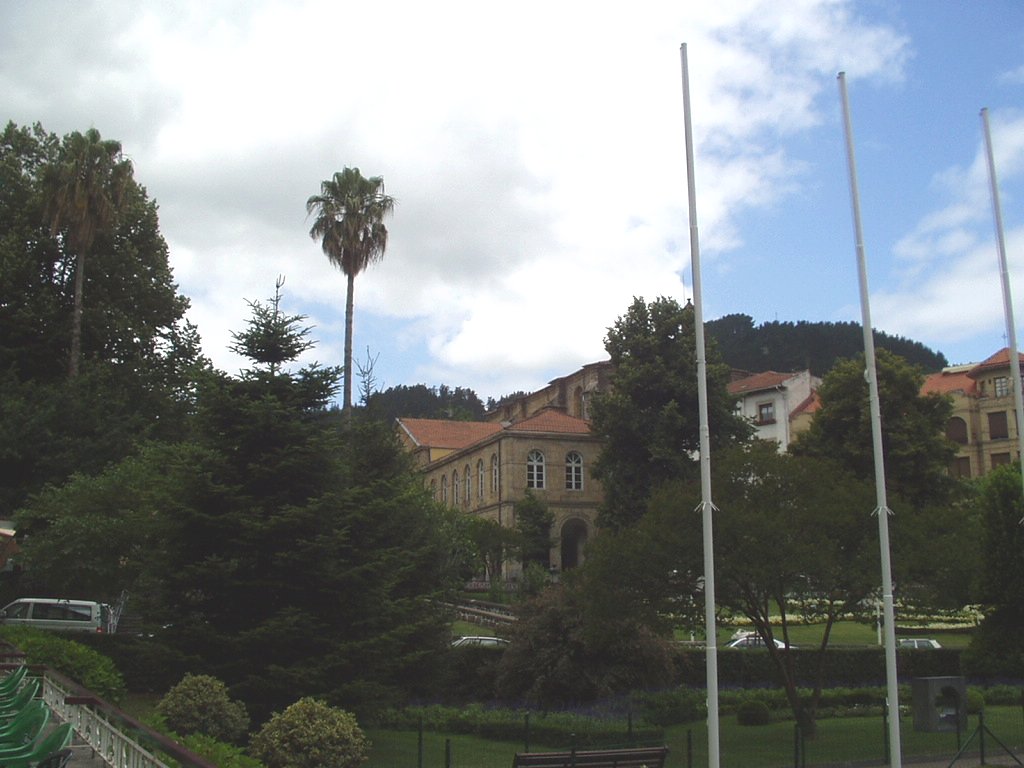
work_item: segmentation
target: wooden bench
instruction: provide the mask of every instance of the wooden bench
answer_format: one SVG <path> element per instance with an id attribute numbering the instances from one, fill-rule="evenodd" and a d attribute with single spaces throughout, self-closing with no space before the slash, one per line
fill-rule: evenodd
<path id="1" fill-rule="evenodd" d="M 668 752 L 667 746 L 595 750 L 578 750 L 555 752 L 529 752 L 516 754 L 513 763 L 513 768 L 663 768 Z"/>

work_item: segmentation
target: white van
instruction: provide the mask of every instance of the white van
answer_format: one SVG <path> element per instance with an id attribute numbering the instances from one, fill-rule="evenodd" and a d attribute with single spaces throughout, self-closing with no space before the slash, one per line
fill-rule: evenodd
<path id="1" fill-rule="evenodd" d="M 64 631 L 86 631 L 98 633 L 112 632 L 110 605 L 91 601 L 50 598 L 22 598 L 12 602 L 0 610 L 0 624 L 17 626 L 18 625 Z"/>

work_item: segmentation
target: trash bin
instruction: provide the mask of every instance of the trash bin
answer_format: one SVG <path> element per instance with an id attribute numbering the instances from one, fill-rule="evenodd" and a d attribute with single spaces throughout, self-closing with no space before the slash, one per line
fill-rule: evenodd
<path id="1" fill-rule="evenodd" d="M 958 730 L 958 720 L 960 730 L 966 729 L 967 719 L 967 695 L 965 679 L 959 676 L 921 677 L 912 679 L 912 699 L 914 730 L 926 732 L 952 732 Z"/>

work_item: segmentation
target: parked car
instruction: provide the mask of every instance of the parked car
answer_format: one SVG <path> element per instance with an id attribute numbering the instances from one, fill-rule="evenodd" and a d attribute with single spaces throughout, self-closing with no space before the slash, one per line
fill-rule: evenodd
<path id="1" fill-rule="evenodd" d="M 467 636 L 460 637 L 452 641 L 451 648 L 473 646 L 493 648 L 503 648 L 510 644 L 508 640 L 503 638 L 487 636 Z"/>
<path id="2" fill-rule="evenodd" d="M 56 598 L 22 598 L 12 602 L 0 610 L 0 623 L 7 625 L 20 625 L 46 629 L 65 631 L 85 631 L 103 633 L 112 631 L 111 610 L 109 605 L 92 601 L 75 600 Z"/>
<path id="3" fill-rule="evenodd" d="M 938 649 L 942 647 L 940 643 L 936 640 L 927 638 L 900 638 L 897 644 L 900 649 L 922 649 L 927 650 L 934 649 Z"/>
<path id="4" fill-rule="evenodd" d="M 726 644 L 725 648 L 748 649 L 765 649 L 765 644 L 761 636 L 755 633 L 749 633 L 735 637 Z M 786 648 L 785 643 L 776 638 L 772 638 L 776 648 L 781 649 Z M 791 645 L 790 650 L 796 647 Z"/>

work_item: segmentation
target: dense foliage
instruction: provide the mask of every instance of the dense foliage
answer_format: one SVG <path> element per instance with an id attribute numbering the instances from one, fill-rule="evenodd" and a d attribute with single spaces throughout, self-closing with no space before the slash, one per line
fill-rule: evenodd
<path id="1" fill-rule="evenodd" d="M 550 551 L 553 544 L 552 532 L 555 516 L 541 500 L 528 491 L 523 498 L 515 504 L 515 529 L 520 538 L 519 560 L 525 568 L 533 563 L 547 570 L 550 565 Z"/>
<path id="2" fill-rule="evenodd" d="M 948 474 L 949 464 L 955 454 L 955 445 L 945 437 L 945 427 L 953 409 L 948 397 L 936 394 L 921 395 L 923 376 L 920 369 L 883 350 L 877 350 L 876 365 L 887 487 L 891 493 L 918 508 L 934 502 L 945 502 L 951 498 L 955 483 Z M 796 453 L 826 457 L 839 463 L 861 478 L 874 478 L 874 454 L 868 390 L 863 355 L 854 359 L 841 361 L 826 375 L 819 390 L 821 406 L 808 430 L 799 436 L 791 450 Z"/>
<path id="3" fill-rule="evenodd" d="M 592 409 L 592 431 L 605 441 L 593 474 L 602 481 L 605 495 L 600 522 L 604 528 L 616 528 L 633 523 L 641 517 L 651 494 L 665 481 L 695 475 L 698 465 L 695 457 L 699 447 L 699 416 L 694 311 L 669 298 L 659 298 L 649 303 L 638 297 L 609 330 L 604 342 L 614 368 L 609 391 L 594 398 Z M 726 391 L 730 371 L 719 359 L 713 344 L 708 346 L 706 367 L 709 427 L 714 448 L 748 437 L 751 427 L 735 413 L 735 402 Z"/>
<path id="4" fill-rule="evenodd" d="M 78 475 L 34 498 L 18 515 L 19 528 L 34 531 L 25 544 L 26 573 L 60 593 L 94 590 L 99 597 L 126 586 L 132 594 L 133 610 L 164 626 L 158 637 L 187 657 L 201 659 L 201 670 L 225 681 L 259 719 L 299 695 L 317 695 L 346 706 L 368 708 L 398 700 L 430 675 L 429 657 L 446 643 L 445 616 L 427 599 L 448 584 L 452 558 L 443 517 L 430 500 L 387 424 L 359 418 L 341 419 L 326 406 L 337 388 L 338 370 L 312 365 L 297 371 L 286 370 L 276 352 L 268 357 L 262 351 L 301 348 L 294 338 L 272 342 L 272 334 L 303 338 L 307 331 L 276 311 L 255 313 L 247 333 L 258 335 L 260 343 L 248 346 L 245 333 L 235 337 L 256 359 L 239 378 L 211 374 L 198 384 L 191 440 L 142 446 L 138 453 L 96 475 Z"/>
<path id="5" fill-rule="evenodd" d="M 76 377 L 69 378 L 77 257 L 68 217 L 54 219 L 47 176 L 63 164 L 82 136 L 74 134 L 61 140 L 38 125 L 28 128 L 9 123 L 0 134 L 0 463 L 4 468 L 4 481 L 0 489 L 0 518 L 8 519 L 27 497 L 50 483 L 59 484 L 74 472 L 92 474 L 130 454 L 139 441 L 181 439 L 192 407 L 195 383 L 205 369 L 196 329 L 183 318 L 189 302 L 177 292 L 168 263 L 167 247 L 158 227 L 156 204 L 148 198 L 144 188 L 127 175 L 115 209 L 104 227 L 95 230 L 81 287 L 80 360 Z"/>
<path id="6" fill-rule="evenodd" d="M 707 334 L 716 341 L 723 360 L 733 368 L 754 372 L 769 370 L 784 372 L 808 369 L 816 376 L 824 376 L 840 360 L 854 357 L 864 351 L 864 339 L 861 324 L 852 322 L 789 322 L 771 321 L 755 326 L 751 317 L 744 314 L 732 314 L 705 323 Z M 937 372 L 949 364 L 941 353 L 930 350 L 918 342 L 874 330 L 874 341 L 877 348 L 886 350 L 903 358 L 926 372 Z"/>
<path id="7" fill-rule="evenodd" d="M 551 587 L 520 606 L 518 620 L 508 633 L 512 642 L 504 652 L 498 669 L 497 692 L 500 698 L 512 701 L 522 701 L 545 708 L 577 705 L 660 685 L 673 676 L 672 657 L 667 643 L 650 629 L 627 615 L 604 623 L 588 612 L 583 589 L 572 579 L 566 578 L 562 584 Z"/>
<path id="8" fill-rule="evenodd" d="M 1024 527 L 1020 524 L 1024 515 L 1020 469 L 1014 465 L 1007 465 L 996 469 L 980 481 L 981 490 L 978 502 L 982 514 L 983 546 L 981 590 L 983 602 L 988 606 L 987 615 L 973 637 L 965 663 L 973 674 L 993 678 L 1024 679 L 1024 652 L 1020 640 L 1024 627 Z"/>
<path id="9" fill-rule="evenodd" d="M 472 389 L 442 385 L 435 387 L 429 387 L 423 384 L 411 385 L 400 385 L 372 393 L 367 397 L 366 410 L 371 417 L 392 423 L 398 417 L 446 419 L 469 421 L 483 419 L 485 412 L 484 406 L 480 399 Z"/>
<path id="10" fill-rule="evenodd" d="M 832 623 L 857 609 L 878 583 L 877 546 L 868 514 L 873 498 L 872 486 L 856 479 L 826 461 L 780 454 L 775 443 L 755 441 L 717 454 L 712 464 L 715 513 L 716 604 L 747 617 L 764 642 L 796 716 L 809 726 L 814 720 L 815 699 L 805 703 L 798 698 L 791 654 L 775 648 L 776 638 L 788 645 L 788 625 L 796 619 L 823 622 L 826 628 L 819 653 L 824 653 Z M 652 499 L 649 512 L 631 538 L 651 542 L 651 560 L 680 582 L 690 584 L 689 595 L 702 595 L 703 554 L 701 516 L 683 499 L 700 499 L 700 484 L 696 482 L 667 484 Z M 662 603 L 654 609 L 660 613 L 671 613 L 673 596 L 662 591 Z M 781 624 L 775 624 L 772 617 L 781 615 Z M 819 691 L 824 680 L 815 682 Z"/>
<path id="11" fill-rule="evenodd" d="M 111 703 L 119 703 L 126 692 L 123 678 L 111 660 L 94 649 L 48 631 L 21 626 L 0 627 L 0 638 L 17 648 L 25 654 L 26 663 L 47 666 L 69 677 Z"/>

